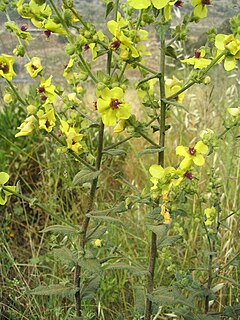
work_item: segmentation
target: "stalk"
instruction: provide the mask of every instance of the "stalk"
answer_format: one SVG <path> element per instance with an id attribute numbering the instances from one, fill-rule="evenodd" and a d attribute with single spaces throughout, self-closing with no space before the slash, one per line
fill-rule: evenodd
<path id="1" fill-rule="evenodd" d="M 161 51 L 160 58 L 160 65 L 159 82 L 160 94 L 161 98 L 160 111 L 160 119 L 158 119 L 160 132 L 159 139 L 159 146 L 164 149 L 165 143 L 165 128 L 166 108 L 166 104 L 163 100 L 165 97 L 165 85 L 164 81 L 165 67 L 165 46 L 166 48 L 165 39 L 165 35 L 162 31 L 161 38 L 160 46 Z M 149 271 L 147 287 L 147 294 L 150 295 L 152 294 L 154 287 L 154 277 L 155 269 L 157 254 L 157 235 L 152 232 L 151 237 L 150 257 L 149 262 L 149 266 L 148 271 Z M 147 297 L 146 301 L 145 312 L 144 320 L 150 320 L 152 315 L 152 301 Z M 164 150 L 158 153 L 158 165 L 164 166 Z"/>
<path id="2" fill-rule="evenodd" d="M 76 317 L 80 317 L 82 313 L 82 308 L 80 288 L 82 277 L 81 267 L 80 265 L 76 265 L 75 270 L 74 281 L 75 285 L 78 290 L 75 294 L 75 301 Z M 99 131 L 98 142 L 98 146 L 96 162 L 95 169 L 100 170 L 103 151 L 103 143 L 104 129 L 104 125 L 101 120 L 101 122 Z M 92 211 L 95 197 L 97 188 L 98 178 L 97 176 L 92 182 L 90 191 L 87 209 L 87 213 L 91 211 Z M 86 216 L 85 217 L 82 225 L 81 232 L 81 236 L 80 245 L 83 251 L 84 251 L 87 239 L 86 240 L 86 236 L 90 220 L 90 218 Z"/>

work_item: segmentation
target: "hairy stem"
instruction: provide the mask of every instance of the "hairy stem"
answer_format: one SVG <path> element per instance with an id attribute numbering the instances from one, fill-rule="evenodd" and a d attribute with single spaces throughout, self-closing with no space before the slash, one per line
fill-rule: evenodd
<path id="1" fill-rule="evenodd" d="M 76 265 L 74 279 L 75 285 L 78 290 L 75 294 L 76 316 L 80 317 L 82 312 L 81 301 L 80 284 L 81 286 L 81 267 L 78 265 Z M 105 125 L 101 122 L 99 130 L 98 145 L 97 155 L 96 160 L 95 169 L 98 170 L 100 169 L 101 165 L 103 146 L 104 126 Z M 98 180 L 98 177 L 92 181 L 89 197 L 87 209 L 87 213 L 88 213 L 93 210 L 94 201 L 96 193 Z M 86 236 L 90 220 L 90 218 L 86 216 L 85 217 L 82 225 L 81 232 L 81 239 L 80 244 L 84 252 L 86 242 L 87 240 Z"/>
<path id="2" fill-rule="evenodd" d="M 160 111 L 159 130 L 160 128 L 159 142 L 159 146 L 164 149 L 165 143 L 165 129 L 166 107 L 166 103 L 161 99 L 165 99 L 165 85 L 164 81 L 165 65 L 165 36 L 162 32 L 160 47 L 161 45 L 160 64 L 160 73 L 158 73 L 159 77 L 159 84 L 161 100 Z M 151 237 L 150 257 L 149 262 L 149 267 L 148 269 L 149 273 L 147 287 L 147 294 L 150 295 L 152 294 L 154 287 L 154 277 L 155 269 L 157 254 L 157 235 L 152 232 Z M 150 320 L 152 315 L 152 301 L 147 297 L 145 309 L 145 315 L 144 320 Z M 164 167 L 164 150 L 158 153 L 158 164 Z"/>

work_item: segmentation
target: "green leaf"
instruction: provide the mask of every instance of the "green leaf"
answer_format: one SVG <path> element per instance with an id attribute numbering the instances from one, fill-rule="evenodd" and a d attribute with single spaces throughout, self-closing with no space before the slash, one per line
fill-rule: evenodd
<path id="1" fill-rule="evenodd" d="M 81 185 L 87 182 L 90 182 L 95 179 L 100 175 L 100 171 L 94 171 L 94 172 L 89 169 L 85 168 L 84 168 L 75 175 L 72 182 L 73 186 L 80 185 Z"/>
<path id="2" fill-rule="evenodd" d="M 107 17 L 114 8 L 114 3 L 115 2 L 111 1 L 107 3 L 106 12 L 105 18 L 107 18 Z"/>
<path id="3" fill-rule="evenodd" d="M 46 232 L 60 233 L 65 234 L 76 234 L 81 230 L 79 230 L 74 227 L 66 225 L 51 225 L 53 226 L 49 226 L 40 231 L 41 232 L 43 233 Z"/>
<path id="4" fill-rule="evenodd" d="M 81 257 L 79 260 L 79 265 L 81 266 L 89 272 L 92 273 L 100 273 L 102 269 L 100 262 L 94 257 L 88 257 L 84 256 L 86 257 Z"/>
<path id="5" fill-rule="evenodd" d="M 85 283 L 81 291 L 81 296 L 83 300 L 90 300 L 94 298 L 95 298 L 96 292 L 100 285 L 100 283 L 101 279 L 99 275 L 93 275 L 95 276 L 89 279 L 88 277 L 88 283 Z"/>
<path id="6" fill-rule="evenodd" d="M 166 55 L 171 57 L 175 59 L 177 59 L 177 56 L 175 50 L 172 46 L 167 46 L 165 52 Z"/>
<path id="7" fill-rule="evenodd" d="M 109 222 L 118 223 L 122 224 L 122 220 L 121 222 L 119 219 L 107 216 L 103 215 L 105 216 L 92 215 L 89 213 L 87 214 L 86 215 L 86 216 L 93 219 L 100 220 L 104 222 L 108 222 L 109 224 Z"/>
<path id="8" fill-rule="evenodd" d="M 57 256 L 62 263 L 72 268 L 73 267 L 77 264 L 77 260 L 76 256 L 74 256 L 73 252 L 69 249 L 66 247 L 64 246 L 60 248 L 55 248 L 53 249 L 53 253 Z"/>
<path id="9" fill-rule="evenodd" d="M 159 249 L 160 248 L 171 246 L 174 244 L 176 244 L 174 243 L 183 237 L 177 235 L 175 236 L 167 236 L 166 238 L 162 239 L 160 239 L 160 242 L 159 240 L 157 245 Z"/>
<path id="10" fill-rule="evenodd" d="M 107 267 L 106 270 L 122 269 L 126 269 L 127 270 L 133 274 L 138 275 L 144 274 L 148 274 L 148 270 L 145 269 L 141 267 L 137 266 L 133 266 L 123 262 L 117 262 Z"/>
<path id="11" fill-rule="evenodd" d="M 139 151 L 139 156 L 145 155 L 146 154 L 150 154 L 163 152 L 164 148 L 165 149 L 164 147 L 160 147 L 156 146 L 155 148 L 154 146 L 152 147 L 146 148 L 146 149 L 140 152 Z"/>
<path id="12" fill-rule="evenodd" d="M 165 239 L 165 238 L 167 234 L 168 228 L 167 226 L 162 224 L 163 225 L 149 225 L 145 226 L 151 231 L 156 234 L 159 239 Z"/>
<path id="13" fill-rule="evenodd" d="M 175 299 L 173 293 L 169 287 L 160 287 L 155 290 L 154 290 L 152 294 L 148 295 L 148 296 L 151 301 L 160 305 L 172 305 L 175 303 Z"/>
<path id="14" fill-rule="evenodd" d="M 37 295 L 59 295 L 64 296 L 71 295 L 77 292 L 79 290 L 74 286 L 69 286 L 58 284 L 54 285 L 44 286 L 39 286 L 34 289 L 30 291 L 30 294 Z"/>
<path id="15" fill-rule="evenodd" d="M 102 237 L 107 230 L 107 227 L 103 226 L 99 226 L 95 228 L 88 231 L 86 236 L 88 240 L 98 239 Z"/>
<path id="16" fill-rule="evenodd" d="M 121 149 L 108 149 L 110 150 L 103 151 L 103 153 L 108 154 L 114 156 L 125 155 L 126 153 L 126 151 Z"/>
<path id="17" fill-rule="evenodd" d="M 139 285 L 134 287 L 134 311 L 138 313 L 139 314 L 144 314 L 144 305 L 143 301 L 145 301 L 145 291 L 143 286 L 139 286 Z"/>

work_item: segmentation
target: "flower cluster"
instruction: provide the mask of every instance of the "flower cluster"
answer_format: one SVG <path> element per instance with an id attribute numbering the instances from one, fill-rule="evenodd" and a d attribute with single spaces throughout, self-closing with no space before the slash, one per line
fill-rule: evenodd
<path id="1" fill-rule="evenodd" d="M 184 157 L 177 168 L 169 166 L 164 168 L 160 165 L 153 164 L 149 169 L 151 176 L 150 181 L 154 184 L 151 188 L 154 194 L 156 191 L 158 195 L 164 199 L 161 206 L 162 214 L 164 218 L 164 223 L 170 223 L 170 218 L 168 210 L 166 205 L 169 200 L 169 196 L 172 189 L 180 185 L 185 179 L 192 180 L 193 178 L 191 168 L 193 164 L 200 166 L 204 165 L 205 161 L 203 154 L 208 154 L 208 146 L 201 141 L 199 141 L 194 147 L 190 147 L 178 146 L 176 149 L 176 154 Z"/>

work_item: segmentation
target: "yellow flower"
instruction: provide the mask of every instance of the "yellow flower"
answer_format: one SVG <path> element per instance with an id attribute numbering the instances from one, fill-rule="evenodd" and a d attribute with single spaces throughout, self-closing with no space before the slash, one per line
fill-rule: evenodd
<path id="1" fill-rule="evenodd" d="M 231 116 L 234 117 L 234 118 L 240 116 L 240 107 L 238 108 L 227 108 L 227 112 L 228 110 L 229 114 L 233 115 Z"/>
<path id="2" fill-rule="evenodd" d="M 55 117 L 54 109 L 51 109 L 46 113 L 45 114 L 43 110 L 39 110 L 37 113 L 37 114 L 39 121 L 39 129 L 43 129 L 47 131 L 47 132 L 51 132 L 53 128 L 55 125 L 56 118 Z"/>
<path id="3" fill-rule="evenodd" d="M 66 136 L 67 148 L 70 149 L 76 153 L 80 152 L 79 151 L 79 149 L 82 149 L 82 145 L 80 143 L 83 137 L 83 135 L 77 132 L 75 128 L 71 128 L 67 122 L 68 121 L 62 120 L 60 120 L 61 126 L 60 124 L 60 129 L 62 133 Z"/>
<path id="4" fill-rule="evenodd" d="M 11 94 L 10 93 L 6 93 L 3 97 L 3 99 L 6 104 L 10 104 L 13 100 L 13 98 Z"/>
<path id="5" fill-rule="evenodd" d="M 96 239 L 94 242 L 94 246 L 99 248 L 102 247 L 102 240 L 100 239 Z"/>
<path id="6" fill-rule="evenodd" d="M 30 62 L 25 65 L 26 68 L 31 77 L 33 78 L 37 77 L 42 70 L 43 68 L 42 69 L 40 58 L 36 57 L 33 57 Z"/>
<path id="7" fill-rule="evenodd" d="M 166 98 L 170 97 L 171 96 L 177 92 L 182 89 L 182 85 L 183 81 L 182 80 L 178 80 L 174 75 L 172 78 L 173 79 L 166 79 L 165 84 L 165 88 Z M 186 92 L 183 92 L 180 94 L 175 98 L 177 102 L 182 103 L 184 97 Z"/>
<path id="8" fill-rule="evenodd" d="M 124 120 L 119 120 L 117 124 L 114 128 L 114 133 L 120 133 L 124 131 L 126 126 L 126 121 Z"/>
<path id="9" fill-rule="evenodd" d="M 99 97 L 97 101 L 97 107 L 98 111 L 102 114 L 102 120 L 105 125 L 110 126 L 115 126 L 117 121 L 118 120 L 123 119 L 127 119 L 130 117 L 131 113 L 130 107 L 128 103 L 127 103 L 122 100 L 123 94 L 123 90 L 119 87 L 114 87 L 113 89 L 105 88 L 103 90 L 96 92 Z"/>
<path id="10" fill-rule="evenodd" d="M 42 76 L 40 79 L 40 84 L 38 88 L 38 91 L 41 95 L 41 100 L 44 101 L 44 105 L 50 104 L 54 102 L 56 98 L 55 88 L 56 88 L 55 86 L 51 84 L 52 76 L 52 74 L 46 81 Z"/>
<path id="11" fill-rule="evenodd" d="M 165 203 L 164 202 L 161 206 L 161 215 L 162 215 L 164 220 L 164 224 L 170 224 L 171 221 L 169 212 L 167 208 Z"/>
<path id="12" fill-rule="evenodd" d="M 12 77 L 16 75 L 16 74 L 13 69 L 14 59 L 12 56 L 6 55 L 5 56 L 4 54 L 0 56 L 0 77 L 2 77 L 9 81 L 12 81 Z"/>
<path id="13" fill-rule="evenodd" d="M 187 59 L 181 60 L 181 62 L 189 64 L 194 65 L 194 69 L 203 69 L 207 67 L 211 62 L 211 60 L 209 59 L 204 58 L 205 54 L 206 54 L 205 49 L 201 48 L 201 49 L 195 51 L 194 57 L 189 58 Z"/>
<path id="14" fill-rule="evenodd" d="M 207 17 L 208 12 L 207 5 L 209 5 L 211 4 L 211 0 L 191 0 L 191 3 L 194 7 L 194 15 L 199 18 L 203 18 Z"/>
<path id="15" fill-rule="evenodd" d="M 196 145 L 193 147 L 191 147 L 177 146 L 176 150 L 176 154 L 179 155 L 184 156 L 184 159 L 180 164 L 179 168 L 183 170 L 185 170 L 189 169 L 192 165 L 193 163 L 197 165 L 198 166 L 203 166 L 205 162 L 205 160 L 202 154 L 207 154 L 208 152 L 208 146 L 203 143 L 202 141 L 198 141 Z"/>
<path id="16" fill-rule="evenodd" d="M 215 39 L 215 45 L 217 49 L 218 49 L 217 54 L 218 55 L 225 50 L 227 50 L 227 53 L 224 62 L 224 67 L 226 71 L 230 71 L 234 69 L 236 66 L 236 59 L 240 59 L 240 40 L 232 35 L 218 34 Z"/>
<path id="17" fill-rule="evenodd" d="M 14 192 L 16 191 L 16 187 L 14 186 L 5 186 L 7 187 L 9 191 L 4 190 L 4 186 L 7 181 L 9 180 L 9 176 L 8 174 L 4 172 L 0 172 L 0 205 L 4 205 L 7 201 L 8 195 L 9 197 L 12 193 L 10 192 Z"/>
<path id="18" fill-rule="evenodd" d="M 27 117 L 24 121 L 17 129 L 21 131 L 14 135 L 16 136 L 14 137 L 18 137 L 30 135 L 33 131 L 35 127 L 36 119 L 32 114 L 31 116 Z"/>

